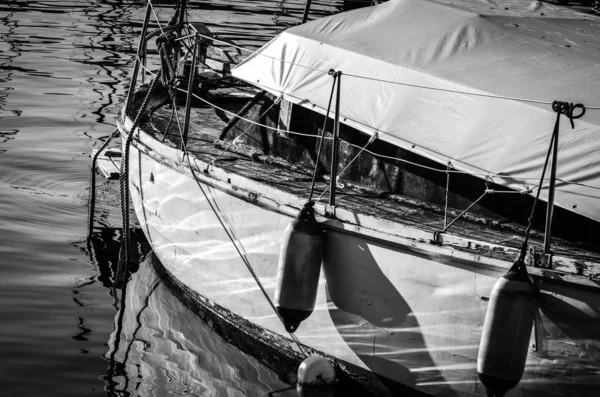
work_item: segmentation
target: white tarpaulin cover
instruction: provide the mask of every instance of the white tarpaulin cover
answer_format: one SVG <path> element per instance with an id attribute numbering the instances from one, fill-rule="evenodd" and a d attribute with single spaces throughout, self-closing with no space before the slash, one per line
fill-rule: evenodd
<path id="1" fill-rule="evenodd" d="M 327 108 L 333 79 L 327 72 L 331 69 L 342 72 L 341 81 L 340 120 L 368 134 L 379 133 L 379 138 L 446 164 L 449 160 L 454 167 L 517 189 L 536 187 L 539 182 L 556 118 L 551 103 L 556 100 L 600 107 L 600 18 L 553 6 L 523 2 L 508 3 L 474 0 L 468 3 L 420 0 L 393 0 L 383 4 L 336 15 L 292 28 L 282 33 L 233 70 L 233 75 L 265 89 L 292 102 L 324 114 Z M 600 110 L 589 109 L 572 130 L 568 118 L 561 117 L 557 178 L 556 204 L 593 219 L 600 220 Z M 540 196 L 546 200 L 547 182 Z"/>

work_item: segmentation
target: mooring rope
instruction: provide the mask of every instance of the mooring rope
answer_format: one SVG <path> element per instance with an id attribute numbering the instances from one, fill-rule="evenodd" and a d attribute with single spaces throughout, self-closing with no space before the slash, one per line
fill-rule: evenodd
<path id="1" fill-rule="evenodd" d="M 251 265 L 247 256 L 241 251 L 245 251 L 228 222 L 225 218 L 225 216 L 220 216 L 216 206 L 216 201 L 214 205 L 205 190 L 202 186 L 202 182 L 198 178 L 190 161 L 189 154 L 185 155 L 188 166 L 197 185 L 203 194 L 212 210 L 227 236 L 233 245 L 238 254 L 250 273 L 270 306 L 283 325 L 284 324 L 284 320 L 278 312 L 274 304 Z M 296 336 L 292 333 L 288 332 L 291 338 L 295 343 L 302 354 L 307 358 L 309 355 Z"/>
<path id="2" fill-rule="evenodd" d="M 133 122 L 131 129 L 127 135 L 121 160 L 119 181 L 120 187 L 121 219 L 122 217 L 122 234 L 121 261 L 128 267 L 129 261 L 130 240 L 129 197 L 129 151 L 135 130 L 138 125 L 140 117 L 150 98 L 150 95 L 160 78 L 161 70 L 153 80 L 151 84 Z"/>
<path id="3" fill-rule="evenodd" d="M 151 95 L 159 79 L 166 88 L 174 104 L 177 96 L 174 87 L 176 80 L 176 72 L 168 54 L 172 52 L 174 36 L 169 33 L 162 33 L 156 40 L 161 63 L 161 67 L 152 80 L 145 97 L 138 111 L 124 145 L 124 150 L 121 163 L 119 180 L 120 186 L 121 213 L 123 232 L 121 256 L 121 261 L 127 267 L 129 263 L 130 237 L 129 200 L 129 152 L 134 133 L 139 123 L 140 117 L 147 105 Z M 169 23 L 169 25 L 173 24 L 174 18 Z"/>
<path id="4" fill-rule="evenodd" d="M 122 154 L 120 169 L 119 181 L 122 227 L 122 245 L 121 247 L 119 269 L 123 263 L 125 272 L 129 263 L 130 239 L 130 222 L 129 215 L 130 211 L 129 202 L 129 154 L 131 143 L 141 115 L 148 103 L 151 94 L 159 79 L 167 89 L 172 99 L 174 99 L 176 94 L 172 86 L 175 83 L 176 75 L 173 65 L 168 55 L 173 49 L 173 44 L 174 38 L 172 34 L 164 31 L 152 2 L 148 3 L 158 24 L 161 34 L 156 40 L 159 55 L 161 63 L 161 67 L 154 76 L 143 101 L 139 109 L 124 143 L 124 150 Z M 174 25 L 180 12 L 181 5 L 178 1 L 176 8 L 175 13 L 169 22 L 168 27 Z M 143 36 L 141 40 L 146 40 Z M 123 118 L 127 118 L 126 113 Z"/>
<path id="5" fill-rule="evenodd" d="M 161 57 L 161 67 L 152 82 L 141 106 L 140 107 L 126 140 L 121 166 L 120 181 L 121 204 L 123 225 L 123 235 L 122 260 L 126 265 L 129 261 L 129 187 L 128 180 L 129 168 L 128 164 L 129 154 L 129 150 L 133 137 L 134 132 L 137 127 L 141 113 L 146 106 L 152 92 L 156 84 L 160 79 L 164 86 L 165 84 L 174 105 L 175 116 L 181 133 L 181 128 L 175 104 L 175 75 L 174 68 L 167 55 L 172 48 L 171 43 L 174 37 L 164 35 L 156 39 L 159 47 L 159 53 Z M 241 251 L 236 242 L 237 238 L 234 237 L 233 230 L 229 230 L 219 215 L 215 207 L 204 190 L 196 175 L 192 166 L 184 142 L 184 156 L 187 160 L 188 165 L 197 184 L 204 195 L 231 242 L 250 272 L 269 304 L 283 325 L 283 320 L 253 269 L 248 259 Z M 295 335 L 289 333 L 291 338 L 296 344 L 301 354 L 308 358 L 307 350 L 305 350 Z M 169 77 L 163 76 L 164 72 L 168 72 Z M 274 103 L 267 111 L 276 104 Z"/>
<path id="6" fill-rule="evenodd" d="M 163 85 L 167 90 L 172 100 L 176 99 L 175 85 L 177 77 L 175 66 L 170 56 L 169 56 L 173 51 L 174 36 L 170 33 L 166 33 L 160 35 L 156 40 L 160 62 L 160 78 Z"/>

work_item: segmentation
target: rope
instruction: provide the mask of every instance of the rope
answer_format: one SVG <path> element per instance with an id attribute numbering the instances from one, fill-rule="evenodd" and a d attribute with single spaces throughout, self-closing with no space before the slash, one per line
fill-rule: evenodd
<path id="1" fill-rule="evenodd" d="M 226 152 L 227 152 L 232 145 L 234 145 L 236 139 L 240 138 L 246 134 L 254 125 L 250 124 L 244 131 L 233 140 L 230 143 L 213 161 L 212 159 L 212 164 L 214 165 L 219 158 Z M 280 99 L 278 98 L 277 100 L 273 102 L 269 108 L 262 113 L 258 118 L 258 119 L 262 119 L 274 106 L 280 103 Z"/>
<path id="2" fill-rule="evenodd" d="M 180 37 L 174 40 L 177 41 L 181 41 L 185 40 L 189 38 L 192 38 L 196 36 L 195 34 L 188 34 L 190 35 Z"/>
<path id="3" fill-rule="evenodd" d="M 141 113 L 146 106 L 157 81 L 160 80 L 166 86 L 173 101 L 175 101 L 175 91 L 172 86 L 175 81 L 175 75 L 173 66 L 167 55 L 172 49 L 172 35 L 167 35 L 163 32 L 157 39 L 157 44 L 159 48 L 159 54 L 161 58 L 161 68 L 153 80 L 134 121 L 125 143 L 125 150 L 122 157 L 120 179 L 120 191 L 123 228 L 123 235 L 122 260 L 127 265 L 129 261 L 129 186 L 128 182 L 129 166 L 129 150 Z M 282 323 L 284 322 L 271 300 L 254 271 L 247 258 L 241 251 L 236 243 L 236 239 L 232 236 L 233 230 L 229 231 L 224 222 L 219 215 L 215 207 L 202 187 L 191 165 L 187 151 L 183 152 L 196 182 L 233 245 L 255 280 L 272 309 Z M 289 332 L 291 338 L 296 344 L 300 352 L 306 357 L 308 357 L 308 353 L 302 346 L 296 336 Z M 271 109 L 275 104 L 274 102 L 271 106 L 263 115 Z M 176 115 L 177 121 L 179 125 L 179 117 Z M 156 12 L 154 14 L 157 20 Z M 174 20 L 174 17 L 169 24 Z"/>
<path id="4" fill-rule="evenodd" d="M 195 94 L 192 94 L 195 98 L 201 101 L 215 109 L 223 112 L 233 117 L 238 117 L 240 120 L 248 122 L 260 127 L 274 131 L 278 131 L 282 133 L 308 137 L 314 138 L 318 138 L 318 135 L 302 133 L 288 130 L 282 130 L 274 127 L 259 123 L 253 120 L 240 116 L 233 112 L 220 107 L 217 105 Z M 331 140 L 334 138 L 329 137 L 325 137 L 322 139 Z M 182 92 L 187 92 L 180 88 L 176 89 Z"/>
<path id="5" fill-rule="evenodd" d="M 141 113 L 148 103 L 151 94 L 158 80 L 164 81 L 162 75 L 164 70 L 162 67 L 153 80 L 141 106 L 140 107 L 126 140 L 121 165 L 120 184 L 121 211 L 123 227 L 123 235 L 121 255 L 121 260 L 127 265 L 129 262 L 129 200 L 129 186 L 128 182 L 129 166 L 129 150 L 133 137 L 134 132 L 138 124 Z M 238 247 L 232 234 L 227 228 L 200 183 L 191 165 L 187 151 L 183 151 L 191 171 L 197 184 L 201 190 L 227 235 L 258 285 L 269 304 L 281 322 L 284 322 L 251 266 L 247 258 Z M 289 333 L 291 338 L 296 344 L 300 352 L 306 357 L 308 357 L 307 350 L 304 349 L 295 335 Z M 264 114 L 270 110 L 275 104 L 274 102 Z M 176 118 L 180 129 L 179 118 L 176 114 Z M 167 68 L 170 62 L 166 62 Z M 176 113 L 176 106 L 174 107 Z"/>
<path id="6" fill-rule="evenodd" d="M 227 220 L 222 218 L 219 214 L 219 212 L 216 208 L 216 202 L 213 204 L 198 178 L 190 161 L 189 154 L 185 156 L 190 170 L 197 185 L 200 189 L 227 236 L 233 245 L 238 254 L 248 269 L 270 306 L 283 325 L 284 322 L 282 318 L 258 277 L 254 271 L 246 255 L 241 251 L 245 251 L 241 245 L 241 242 L 236 238 L 232 228 L 227 226 L 226 227 Z M 309 356 L 307 352 L 303 347 L 295 335 L 289 332 L 288 332 L 291 338 L 296 344 L 301 353 L 306 357 Z M 239 244 L 242 248 L 238 247 Z"/>
<path id="7" fill-rule="evenodd" d="M 337 73 L 333 73 L 333 82 L 329 100 L 326 114 L 323 122 L 322 131 L 320 138 L 319 146 L 314 168 L 311 185 L 309 197 L 308 202 L 311 203 L 316 180 L 316 177 L 320 163 L 320 157 L 325 136 L 325 132 L 326 126 L 329 116 L 329 114 L 336 85 L 337 79 L 339 75 Z"/>
<path id="8" fill-rule="evenodd" d="M 156 39 L 161 67 L 160 70 L 160 78 L 163 85 L 167 88 L 170 97 L 174 102 L 176 98 L 175 84 L 177 78 L 172 59 L 169 55 L 173 52 L 174 36 L 170 33 L 162 34 Z"/>
<path id="9" fill-rule="evenodd" d="M 563 113 L 568 117 L 573 128 L 574 128 L 574 124 L 573 120 L 582 117 L 585 113 L 585 107 L 580 104 L 575 105 L 562 102 L 554 101 L 551 108 L 556 112 L 556 119 L 553 131 L 547 153 L 542 173 L 532 208 L 525 234 L 525 238 L 522 244 L 518 262 L 524 262 L 527 251 L 529 239 L 538 200 L 542 189 L 544 178 L 552 151 L 554 141 L 557 137 L 559 131 L 560 121 L 560 117 Z M 578 108 L 581 109 L 581 113 L 574 116 L 573 111 Z"/>
<path id="10" fill-rule="evenodd" d="M 177 123 L 180 139 L 182 144 L 182 148 L 185 154 L 187 154 L 187 147 L 183 137 L 183 129 L 180 120 L 175 101 L 173 99 L 173 103 L 172 106 L 174 110 L 175 116 Z"/>
<path id="11" fill-rule="evenodd" d="M 181 123 L 178 111 L 176 106 L 174 106 L 175 118 L 175 119 L 177 123 L 178 129 L 180 133 L 180 137 L 182 140 L 182 133 L 183 129 Z"/>
<path id="12" fill-rule="evenodd" d="M 536 176 L 516 176 L 508 174 L 468 172 L 456 169 L 452 170 L 441 169 L 428 166 L 406 160 L 398 157 L 388 156 L 364 149 L 364 152 L 368 153 L 378 158 L 391 160 L 411 165 L 432 171 L 441 173 L 462 174 L 467 174 L 484 178 L 512 178 L 526 180 L 535 180 L 540 179 Z M 273 131 L 279 131 L 287 134 L 312 138 L 320 138 L 320 135 L 309 134 L 288 130 L 283 130 L 270 126 L 239 116 L 232 112 L 221 107 L 195 94 L 191 95 L 208 105 L 233 117 L 238 117 L 239 119 Z M 566 184 L 575 184 L 593 189 L 599 188 L 582 183 L 558 178 L 556 180 Z M 363 148 L 350 142 L 344 141 L 347 144 L 358 149 Z M 332 140 L 332 137 L 324 137 L 321 139 Z M 182 92 L 187 92 L 180 88 L 175 88 Z"/>
<path id="13" fill-rule="evenodd" d="M 138 125 L 141 114 L 147 105 L 151 94 L 159 80 L 166 87 L 173 102 L 175 105 L 176 93 L 173 88 L 176 77 L 173 65 L 169 56 L 173 49 L 173 35 L 163 31 L 151 1 L 150 3 L 151 7 L 162 33 L 156 40 L 160 57 L 161 67 L 154 77 L 150 86 L 134 120 L 131 128 L 126 138 L 124 152 L 122 158 L 119 177 L 120 187 L 121 216 L 122 220 L 123 230 L 122 246 L 120 258 L 123 263 L 127 266 L 129 262 L 130 241 L 129 196 L 129 152 L 134 133 Z M 173 25 L 179 12 L 180 3 L 178 3 L 175 15 L 169 22 L 169 26 Z M 177 116 L 177 121 L 179 125 L 179 119 Z M 175 111 L 176 113 L 176 106 L 174 106 Z"/>
<path id="14" fill-rule="evenodd" d="M 526 98 L 514 97 L 490 94 L 447 89 L 436 87 L 408 83 L 382 79 L 366 76 L 348 73 L 344 73 L 346 76 L 373 81 L 416 88 L 432 90 L 456 94 L 468 95 L 472 96 L 515 101 L 539 104 L 552 105 L 553 102 L 539 100 Z M 268 55 L 263 53 L 259 53 L 260 49 L 255 51 L 211 37 L 199 34 L 199 36 L 218 42 L 224 43 L 232 46 L 233 47 L 250 53 L 249 57 L 256 55 L 310 70 L 320 72 L 324 74 L 329 73 L 329 70 L 325 70 L 282 59 L 277 57 Z M 600 105 L 596 106 L 586 106 L 587 109 L 600 110 Z"/>
<path id="15" fill-rule="evenodd" d="M 374 142 L 378 137 L 378 133 L 374 133 L 369 139 L 365 146 L 360 149 L 360 150 L 354 157 L 339 174 L 337 178 L 339 179 L 341 176 L 350 166 L 366 148 L 366 147 Z"/>
<path id="16" fill-rule="evenodd" d="M 92 158 L 92 162 L 90 172 L 90 194 L 88 200 L 88 238 L 91 236 L 93 229 L 95 209 L 95 198 L 96 176 L 96 168 L 97 160 L 100 154 L 107 146 L 111 141 L 118 133 L 118 129 L 115 129 L 104 143 L 100 147 L 97 151 Z"/>
<path id="17" fill-rule="evenodd" d="M 365 145 L 365 146 L 361 148 L 355 145 L 351 145 L 354 147 L 360 148 L 360 150 L 338 175 L 336 178 L 336 184 L 337 184 L 341 176 L 358 157 L 362 152 L 366 150 L 366 147 L 372 143 L 377 139 L 378 135 L 378 132 L 370 137 L 368 141 Z M 329 190 L 330 186 L 329 184 L 319 196 L 317 200 L 320 201 L 320 200 L 325 193 Z"/>
<path id="18" fill-rule="evenodd" d="M 145 66 L 142 64 L 140 64 L 140 67 L 147 73 L 153 76 L 154 78 L 157 74 L 153 72 Z"/>
<path id="19" fill-rule="evenodd" d="M 150 4 L 152 12 L 156 21 L 161 32 L 161 34 L 164 34 L 164 31 L 161 24 L 155 9 L 153 4 L 151 0 L 147 3 Z"/>
<path id="20" fill-rule="evenodd" d="M 375 78 L 371 77 L 351 74 L 345 74 L 348 76 L 373 81 L 416 88 L 424 89 L 443 92 L 457 94 L 468 95 L 472 96 L 515 101 L 529 103 L 551 105 L 552 102 L 539 100 L 515 97 L 504 96 L 491 94 L 470 92 L 464 91 L 447 89 L 436 87 L 407 83 Z"/>
<path id="21" fill-rule="evenodd" d="M 379 154 L 348 142 L 347 143 L 351 146 L 355 147 L 380 159 L 386 159 L 408 164 L 435 172 L 468 174 L 483 178 L 491 178 L 495 177 L 504 178 L 517 178 L 523 180 L 535 180 L 539 177 L 529 176 L 513 176 L 505 174 L 468 172 L 460 170 L 444 170 L 412 162 L 401 158 Z M 280 130 L 237 115 L 210 102 L 195 94 L 191 94 L 196 98 L 212 107 L 232 116 L 264 128 L 281 132 L 293 135 L 324 139 L 332 139 L 331 137 L 319 136 L 287 130 Z M 410 86 L 462 94 L 480 96 L 488 96 L 502 99 L 519 100 L 526 102 L 533 102 L 543 104 L 550 104 L 550 102 L 525 99 L 521 98 L 496 96 L 485 94 L 472 93 L 454 90 L 448 90 L 432 87 L 413 85 L 405 83 L 368 78 L 369 77 L 349 74 L 349 76 L 374 80 Z M 217 42 L 220 42 L 245 51 L 256 53 L 243 47 L 233 44 L 228 41 L 221 40 L 198 33 L 198 37 L 210 38 Z M 324 70 L 309 67 L 262 54 L 257 55 L 265 56 L 287 63 L 325 73 Z M 583 183 L 560 179 L 556 179 L 563 183 L 568 184 L 575 184 L 588 188 L 595 189 L 595 187 Z M 170 82 L 174 82 L 173 78 L 166 81 L 170 96 L 174 95 L 173 89 Z M 173 65 L 169 62 L 165 60 L 165 65 L 172 75 Z M 159 48 L 159 52 L 166 53 L 167 49 L 162 44 Z M 600 107 L 588 106 L 587 109 L 600 109 Z M 186 91 L 179 88 L 174 89 L 184 92 Z"/>
<path id="22" fill-rule="evenodd" d="M 366 149 L 364 151 L 376 157 L 386 159 L 392 160 L 408 164 L 435 172 L 455 174 L 466 174 L 488 179 L 491 179 L 495 177 L 500 178 L 510 178 L 528 180 L 536 180 L 540 178 L 533 176 L 517 176 L 509 174 L 489 173 L 475 173 L 459 170 L 450 170 L 440 169 L 416 163 L 400 158 L 379 154 Z M 599 189 L 597 187 L 582 183 L 559 178 L 555 180 L 568 184 L 575 184 L 593 189 Z M 349 146 L 352 146 L 360 149 L 360 146 L 347 142 Z"/>
<path id="23" fill-rule="evenodd" d="M 161 139 L 161 143 L 164 143 L 164 140 L 167 134 L 173 119 L 175 112 L 175 108 L 174 106 L 171 110 L 171 113 L 167 124 L 164 131 L 163 135 Z"/>
<path id="24" fill-rule="evenodd" d="M 525 239 L 521 247 L 520 255 L 517 262 L 523 262 L 527 249 L 527 245 L 531 230 L 536 207 L 542 187 L 546 170 L 552 150 L 554 141 L 557 137 L 559 129 L 560 117 L 561 113 L 567 115 L 573 128 L 574 124 L 573 120 L 582 117 L 585 113 L 585 107 L 580 104 L 575 105 L 554 101 L 551 108 L 557 113 L 557 117 L 546 157 L 542 174 L 532 208 L 525 234 Z M 449 174 L 447 175 L 446 198 L 446 208 L 444 218 L 444 226 L 443 230 L 434 232 L 433 241 L 439 242 L 439 235 L 445 232 L 459 219 L 483 198 L 486 194 L 501 193 L 506 192 L 497 192 L 488 188 L 488 181 L 486 181 L 486 188 L 483 194 L 470 205 L 453 220 L 450 224 L 446 225 L 446 217 L 449 183 Z M 580 113 L 576 115 L 573 114 L 574 110 L 580 108 Z M 451 164 L 448 162 L 448 172 Z"/>
<path id="25" fill-rule="evenodd" d="M 129 151 L 135 130 L 137 127 L 139 119 L 149 100 L 151 92 L 153 91 L 157 82 L 160 78 L 157 75 L 153 80 L 133 122 L 132 126 L 127 136 L 124 146 L 124 152 L 121 160 L 119 181 L 120 185 L 120 197 L 122 226 L 123 232 L 121 253 L 120 258 L 123 263 L 127 266 L 129 262 L 130 241 L 129 198 L 129 183 L 128 179 L 129 171 Z M 160 70 L 158 74 L 160 75 Z"/>
<path id="26" fill-rule="evenodd" d="M 550 104 L 550 102 L 531 99 L 470 92 L 446 89 L 374 78 L 352 74 L 347 74 L 348 76 L 393 84 L 403 85 L 411 87 L 442 91 L 451 93 L 518 101 L 542 104 Z M 359 147 L 353 144 L 347 143 L 351 146 L 361 149 L 374 156 L 381 159 L 387 159 L 408 164 L 432 171 L 437 172 L 469 174 L 475 176 L 485 178 L 499 177 L 501 178 L 510 177 L 525 180 L 534 180 L 538 177 L 520 176 L 513 176 L 505 174 L 468 172 L 459 170 L 449 171 L 426 166 L 396 157 L 382 155 Z M 220 43 L 226 44 L 234 48 L 251 53 L 251 55 L 258 55 L 273 59 L 282 62 L 323 73 L 331 73 L 328 71 L 311 67 L 264 54 L 253 51 L 225 40 L 221 40 L 215 37 L 211 37 L 198 33 L 199 37 L 207 38 Z M 195 98 L 200 100 L 214 108 L 236 117 L 239 117 L 233 113 L 221 108 L 198 96 L 193 94 Z M 575 184 L 589 188 L 594 189 L 596 188 L 583 183 L 560 179 L 556 179 L 566 184 Z M 319 136 L 291 131 L 279 131 L 294 135 L 315 138 L 319 138 Z M 272 130 L 276 128 L 265 125 L 240 117 L 243 120 L 263 127 Z M 173 65 L 166 61 L 166 65 L 172 75 Z M 587 109 L 599 110 L 600 106 L 587 106 Z M 172 88 L 170 84 L 166 84 L 169 90 L 169 94 L 173 96 Z M 320 139 L 333 139 L 329 137 L 320 137 Z M 158 22 L 158 19 L 153 7 L 152 9 Z M 177 88 L 175 89 L 185 92 L 184 90 Z M 161 32 L 164 32 L 161 27 Z"/>
<path id="27" fill-rule="evenodd" d="M 449 181 L 449 176 L 447 177 L 446 196 L 446 203 L 444 213 L 444 226 L 442 230 L 434 231 L 433 236 L 432 242 L 436 244 L 441 244 L 440 237 L 441 234 L 446 232 L 450 227 L 464 215 L 474 206 L 485 196 L 492 193 L 493 191 L 487 188 L 487 180 L 486 183 L 486 188 L 481 196 L 474 201 L 464 210 L 458 215 L 456 217 L 453 221 L 446 225 L 447 219 L 447 212 L 448 210 L 447 205 L 448 201 Z M 429 224 L 438 223 L 436 222 L 430 222 Z M 450 163 L 447 165 L 450 166 Z"/>
<path id="28" fill-rule="evenodd" d="M 449 228 L 459 219 L 466 213 L 475 205 L 486 195 L 488 194 L 487 188 L 483 194 L 472 203 L 464 210 L 451 222 L 446 226 L 444 228 L 441 232 L 446 232 L 448 228 Z"/>

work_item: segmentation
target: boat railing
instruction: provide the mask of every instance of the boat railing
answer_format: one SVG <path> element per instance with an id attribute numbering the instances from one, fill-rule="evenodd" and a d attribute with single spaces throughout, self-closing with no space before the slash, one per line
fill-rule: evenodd
<path id="1" fill-rule="evenodd" d="M 199 73 L 206 73 L 218 76 L 227 76 L 232 66 L 242 61 L 244 57 L 242 51 L 250 51 L 226 40 L 218 38 L 202 23 L 187 22 L 183 17 L 184 12 L 179 10 L 178 18 L 172 18 L 167 26 L 160 25 L 152 2 L 148 1 L 125 108 L 126 114 L 130 109 L 138 78 L 144 83 L 148 74 L 156 76 L 158 72 L 152 70 L 154 66 L 158 69 L 162 66 L 159 50 L 155 53 L 149 50 L 150 40 L 168 35 L 173 35 L 172 57 L 179 83 L 175 89 L 186 95 L 184 121 L 181 130 L 181 150 L 185 152 L 189 130 L 191 105 L 194 98 L 203 99 L 194 94 L 194 84 Z M 555 136 L 550 143 L 548 155 L 551 161 L 548 207 L 546 217 L 544 247 L 543 251 L 545 258 L 544 263 L 551 263 L 551 251 L 550 242 L 554 203 L 553 199 L 555 186 L 558 143 L 558 121 L 561 114 L 565 114 L 571 121 L 582 116 L 586 109 L 581 105 L 571 105 L 571 114 L 564 109 L 555 109 L 557 116 L 557 125 L 555 129 Z M 341 71 L 329 71 L 333 78 L 332 97 L 335 93 L 334 129 L 330 137 L 315 135 L 309 135 L 317 139 L 332 139 L 330 184 L 329 188 L 329 201 L 325 212 L 335 217 L 335 196 L 340 176 L 348 166 L 338 176 L 337 163 L 340 137 L 339 132 Z M 447 222 L 448 207 L 446 198 L 443 228 L 434 233 L 432 243 L 442 243 L 440 235 L 446 232 L 457 220 L 461 218 L 486 195 L 500 193 L 514 193 L 529 194 L 537 190 L 536 202 L 545 179 L 543 174 L 538 186 L 531 186 L 520 191 L 495 191 L 486 187 L 482 195 L 450 222 Z M 450 162 L 446 169 L 434 169 L 447 175 L 446 193 L 449 191 L 451 173 L 465 173 L 453 168 Z M 364 147 L 359 147 L 350 142 L 348 144 L 380 158 L 384 157 L 401 162 L 409 162 L 405 159 L 382 156 L 366 149 L 371 141 Z M 242 120 L 261 125 L 255 121 L 243 118 L 243 110 L 237 115 L 225 110 L 232 116 L 232 123 Z M 159 24 L 157 29 L 149 29 L 150 21 L 153 14 Z M 277 126 L 277 133 L 308 135 L 288 130 L 282 130 Z M 148 65 L 150 52 L 157 56 L 152 66 Z M 582 108 L 582 113 L 573 117 L 573 106 Z M 491 174 L 487 174 L 481 178 L 493 181 Z M 255 98 L 263 95 L 265 91 L 260 91 Z M 225 46 L 232 47 L 233 51 L 227 50 Z M 260 125 L 271 130 L 271 126 Z M 225 129 L 232 127 L 229 122 Z M 184 8 L 186 2 L 180 2 Z M 430 167 L 412 163 L 417 166 Z M 570 105 L 557 102 L 566 106 Z"/>
<path id="2" fill-rule="evenodd" d="M 160 69 L 162 60 L 160 58 L 159 43 L 154 49 L 150 45 L 152 39 L 168 38 L 173 41 L 173 51 L 172 58 L 176 71 L 177 76 L 181 79 L 178 89 L 195 78 L 198 70 L 222 76 L 228 75 L 232 67 L 244 59 L 242 52 L 243 48 L 237 46 L 229 40 L 215 37 L 203 23 L 186 21 L 184 17 L 186 4 L 186 0 L 181 0 L 177 18 L 171 18 L 168 24 L 162 24 L 155 9 L 157 1 L 148 1 L 146 9 L 127 96 L 125 111 L 128 112 L 137 86 L 138 78 L 144 84 L 148 75 L 156 75 L 156 70 Z M 159 26 L 150 28 L 152 18 Z"/>

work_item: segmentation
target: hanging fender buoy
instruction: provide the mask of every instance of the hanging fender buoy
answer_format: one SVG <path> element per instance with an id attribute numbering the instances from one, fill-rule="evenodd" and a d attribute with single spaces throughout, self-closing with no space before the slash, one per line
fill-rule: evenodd
<path id="1" fill-rule="evenodd" d="M 529 279 L 525 264 L 520 258 L 504 276 L 495 283 L 491 293 L 484 322 L 478 355 L 477 364 L 478 374 L 490 397 L 501 397 L 509 390 L 518 384 L 523 374 L 528 352 L 528 348 L 536 309 L 538 292 L 533 284 Z"/>
<path id="2" fill-rule="evenodd" d="M 297 391 L 300 397 L 330 397 L 334 396 L 337 382 L 335 369 L 330 361 L 323 357 L 319 356 L 312 356 L 305 359 L 298 368 L 297 377 Z"/>
<path id="3" fill-rule="evenodd" d="M 283 235 L 277 274 L 277 281 L 275 293 L 275 306 L 284 323 L 285 329 L 292 334 L 302 321 L 309 317 L 314 309 L 315 305 L 324 246 L 324 231 L 314 217 L 314 202 L 309 201 L 300 212 L 298 216 L 286 228 Z"/>

